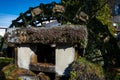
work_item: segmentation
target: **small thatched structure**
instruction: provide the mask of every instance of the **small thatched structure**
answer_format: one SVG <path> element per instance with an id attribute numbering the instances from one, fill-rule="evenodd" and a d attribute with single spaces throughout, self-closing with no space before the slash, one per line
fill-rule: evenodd
<path id="1" fill-rule="evenodd" d="M 8 30 L 8 31 L 5 35 L 5 40 L 8 45 L 13 47 L 15 48 L 16 60 L 16 65 L 20 68 L 29 69 L 27 70 L 36 71 L 51 73 L 55 73 L 56 75 L 57 76 L 69 76 L 70 68 L 71 63 L 76 60 L 78 56 L 82 54 L 87 42 L 87 30 L 85 26 L 77 25 L 61 25 L 63 26 L 49 27 L 41 27 L 37 28 L 33 27 L 24 28 L 20 29 L 21 28 L 15 29 L 13 28 Z M 52 78 L 51 80 L 53 80 Z"/>

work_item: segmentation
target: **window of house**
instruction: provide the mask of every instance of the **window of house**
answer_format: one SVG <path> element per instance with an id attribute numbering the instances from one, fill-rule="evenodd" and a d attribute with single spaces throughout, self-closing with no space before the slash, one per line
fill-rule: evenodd
<path id="1" fill-rule="evenodd" d="M 36 52 L 39 64 L 40 63 L 50 63 L 55 65 L 55 47 L 51 47 L 50 45 L 46 45 L 40 44 L 41 45 L 37 45 L 37 51 Z"/>

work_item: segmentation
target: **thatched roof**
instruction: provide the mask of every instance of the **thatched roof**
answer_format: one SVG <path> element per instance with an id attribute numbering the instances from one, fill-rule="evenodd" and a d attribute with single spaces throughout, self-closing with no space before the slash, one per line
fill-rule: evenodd
<path id="1" fill-rule="evenodd" d="M 85 26 L 77 25 L 61 25 L 63 26 L 59 26 L 50 28 L 40 27 L 38 28 L 32 27 L 20 29 L 16 29 L 6 33 L 5 38 L 6 41 L 9 45 L 9 43 L 12 44 L 17 44 L 30 43 L 34 43 L 49 44 L 68 44 L 81 43 L 83 44 L 87 39 L 87 31 Z"/>

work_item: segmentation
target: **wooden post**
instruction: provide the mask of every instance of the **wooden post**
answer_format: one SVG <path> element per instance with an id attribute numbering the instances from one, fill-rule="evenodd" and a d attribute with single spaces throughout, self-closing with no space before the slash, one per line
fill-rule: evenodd
<path id="1" fill-rule="evenodd" d="M 15 60 L 15 65 L 18 67 L 17 61 L 18 63 L 18 56 L 17 58 L 18 54 L 17 51 L 18 53 L 17 48 L 17 47 L 14 48 Z"/>

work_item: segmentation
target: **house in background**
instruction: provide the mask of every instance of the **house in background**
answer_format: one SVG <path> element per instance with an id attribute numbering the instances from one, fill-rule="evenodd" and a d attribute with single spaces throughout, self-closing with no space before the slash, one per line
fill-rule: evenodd
<path id="1" fill-rule="evenodd" d="M 0 29 L 0 36 L 2 36 L 3 38 L 4 35 L 7 30 L 8 29 L 1 26 Z"/>
<path id="2" fill-rule="evenodd" d="M 116 31 L 120 31 L 120 15 L 115 15 L 117 16 L 113 16 L 112 20 L 113 24 L 114 28 L 115 26 Z"/>
<path id="3" fill-rule="evenodd" d="M 12 52 L 15 56 L 15 65 L 17 69 L 17 70 L 14 69 L 9 72 L 12 72 L 6 75 L 10 77 L 7 77 L 9 80 L 11 76 L 15 78 L 15 76 L 16 76 L 23 79 L 23 78 L 25 79 L 29 78 L 25 76 L 26 74 L 30 78 L 30 74 L 28 74 L 28 72 L 31 73 L 36 74 L 32 77 L 36 78 L 40 77 L 44 74 L 41 74 L 41 72 L 44 73 L 45 76 L 49 76 L 50 79 L 53 80 L 55 79 L 56 80 L 62 77 L 67 78 L 69 77 L 69 74 L 71 69 L 70 67 L 71 65 L 78 57 L 83 55 L 84 53 L 84 48 L 86 47 L 87 41 L 87 30 L 85 26 L 83 25 L 60 25 L 62 26 L 50 27 L 41 27 L 37 28 L 31 27 L 27 28 L 15 29 L 6 33 L 5 38 L 7 44 L 14 49 L 14 52 Z M 8 68 L 3 68 L 4 74 Z M 19 69 L 25 69 L 21 71 Z M 10 74 L 15 74 L 14 76 Z M 19 73 L 22 72 L 22 74 Z M 44 80 L 48 80 L 48 78 L 47 79 Z M 33 79 L 31 79 L 31 80 L 35 80 Z M 18 73 L 16 72 L 19 71 Z"/>
<path id="4" fill-rule="evenodd" d="M 120 29 L 120 0 L 116 0 L 112 2 L 115 2 L 109 6 L 113 6 L 111 8 L 112 20 L 111 18 L 113 25 L 118 32 Z"/>

